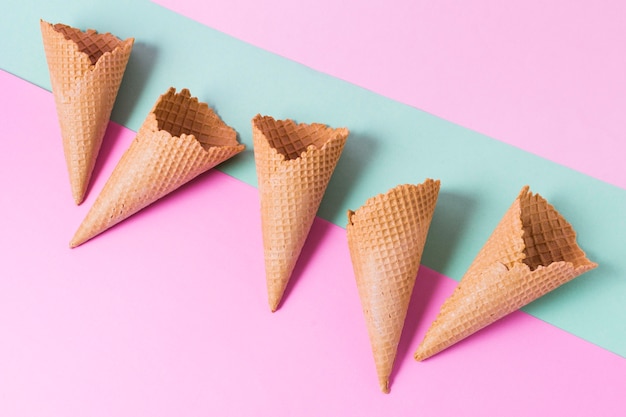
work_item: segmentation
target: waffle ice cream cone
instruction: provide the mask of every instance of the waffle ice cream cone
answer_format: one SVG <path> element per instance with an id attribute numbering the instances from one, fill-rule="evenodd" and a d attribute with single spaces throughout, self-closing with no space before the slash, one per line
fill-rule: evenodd
<path id="1" fill-rule="evenodd" d="M 423 360 L 441 351 L 505 316 L 515 311 L 583 273 L 594 268 L 598 265 L 590 261 L 576 243 L 576 235 L 571 225 L 540 195 L 531 193 L 527 185 L 522 190 L 475 259 L 452 294 L 444 303 L 437 318 L 432 324 L 415 353 L 416 360 Z"/>
<path id="2" fill-rule="evenodd" d="M 125 219 L 199 175 L 244 150 L 244 145 L 238 143 L 235 130 L 225 124 L 205 103 L 201 103 L 184 88 L 178 94 L 174 88 L 170 88 L 168 92 L 160 97 L 139 130 L 136 137 L 120 160 L 82 223 L 71 241 L 70 246 L 74 248 Z"/>
<path id="3" fill-rule="evenodd" d="M 133 37 L 122 41 L 110 33 L 100 34 L 93 30 L 82 31 L 62 24 L 52 24 L 41 20 L 40 25 L 61 132 L 65 158 L 70 180 L 72 194 L 76 204 L 80 204 L 84 198 L 109 120 L 110 116 L 131 51 L 134 41 Z"/>
<path id="4" fill-rule="evenodd" d="M 366 201 L 365 205 L 354 212 L 348 211 L 347 237 L 359 294 L 371 344 L 380 387 L 383 392 L 389 392 L 389 381 L 423 251 L 438 197 L 440 181 L 429 179 L 418 185 L 402 185 Z"/>
<path id="5" fill-rule="evenodd" d="M 252 121 L 254 151 L 260 199 L 263 241 L 269 305 L 272 311 L 276 311 L 313 222 L 331 176 L 342 152 L 349 133 L 347 128 L 334 129 L 318 123 L 310 124 L 297 124 L 291 120 L 276 120 L 268 116 L 256 115 Z"/>

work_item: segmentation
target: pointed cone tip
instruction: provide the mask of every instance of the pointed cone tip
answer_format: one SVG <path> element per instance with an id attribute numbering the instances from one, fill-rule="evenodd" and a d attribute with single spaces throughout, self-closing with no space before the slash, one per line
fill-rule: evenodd
<path id="1" fill-rule="evenodd" d="M 381 379 L 380 382 L 380 388 L 383 393 L 387 394 L 390 392 L 389 385 L 389 380 L 387 379 Z"/>
<path id="2" fill-rule="evenodd" d="M 272 313 L 277 311 L 281 300 L 281 298 L 277 298 L 270 296 L 269 303 L 268 302 L 271 311 Z"/>
<path id="3" fill-rule="evenodd" d="M 76 231 L 69 244 L 70 248 L 74 248 L 79 246 L 91 239 L 94 236 L 89 236 L 85 234 L 82 230 L 82 227 L 78 227 L 80 228 Z"/>
<path id="4" fill-rule="evenodd" d="M 84 195 L 80 195 L 73 194 L 73 198 L 76 205 L 81 205 L 83 203 L 84 199 Z"/>

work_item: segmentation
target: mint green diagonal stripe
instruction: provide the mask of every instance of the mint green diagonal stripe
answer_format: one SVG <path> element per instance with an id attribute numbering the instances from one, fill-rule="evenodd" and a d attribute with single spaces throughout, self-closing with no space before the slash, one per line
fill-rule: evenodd
<path id="1" fill-rule="evenodd" d="M 442 180 L 442 189 L 423 259 L 425 265 L 455 279 L 459 279 L 523 185 L 529 184 L 532 191 L 542 194 L 571 222 L 578 233 L 580 246 L 601 266 L 526 307 L 528 312 L 563 329 L 626 357 L 626 255 L 626 190 L 620 189 L 425 113 L 264 51 L 182 17 L 147 1 L 106 0 L 98 1 L 25 0 L 12 5 L 10 11 L 1 16 L 0 68 L 48 89 L 50 85 L 39 29 L 39 19 L 111 32 L 120 37 L 136 37 L 136 42 L 114 111 L 113 120 L 136 131 L 158 97 L 170 86 L 189 88 L 194 95 L 213 106 L 224 120 L 238 131 L 248 150 L 219 168 L 225 172 L 252 185 L 256 185 L 251 136 L 250 119 L 258 113 L 305 122 L 321 122 L 334 126 L 347 126 L 352 132 L 321 207 L 319 216 L 345 227 L 347 210 L 359 207 L 368 198 L 401 183 L 421 183 L 427 176 Z M 56 140 L 43 132 L 40 140 Z"/>

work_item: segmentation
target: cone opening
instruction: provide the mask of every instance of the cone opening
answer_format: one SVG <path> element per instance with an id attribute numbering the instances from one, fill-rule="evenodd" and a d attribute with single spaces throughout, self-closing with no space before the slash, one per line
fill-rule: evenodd
<path id="1" fill-rule="evenodd" d="M 297 159 L 312 146 L 316 148 L 321 148 L 330 141 L 336 138 L 342 138 L 347 135 L 347 129 L 343 128 L 334 129 L 319 123 L 307 124 L 297 124 L 292 120 L 276 120 L 269 116 L 257 116 L 253 121 L 255 125 L 267 139 L 269 145 L 288 160 Z"/>
<path id="2" fill-rule="evenodd" d="M 180 93 L 176 93 L 173 87 L 159 99 L 153 111 L 156 117 L 158 129 L 169 132 L 172 136 L 177 137 L 184 135 L 193 135 L 205 149 L 216 146 L 233 146 L 238 145 L 235 131 L 224 123 L 206 103 L 199 102 L 196 97 L 191 97 L 188 89 L 182 89 Z"/>
<path id="3" fill-rule="evenodd" d="M 425 211 L 429 211 L 432 206 L 433 211 L 438 197 L 440 185 L 440 180 L 434 180 L 429 178 L 420 184 L 402 184 L 394 187 L 384 193 L 379 194 L 370 198 L 356 211 L 348 210 L 348 224 L 351 226 L 360 219 L 367 219 L 372 216 L 377 214 L 377 208 L 385 202 L 398 199 L 400 195 L 407 194 L 415 194 L 417 199 L 416 203 Z M 432 213 L 427 214 L 432 215 Z"/>
<path id="4" fill-rule="evenodd" d="M 523 261 L 532 271 L 541 266 L 547 266 L 553 263 L 562 261 L 571 263 L 576 267 L 589 263 L 584 253 L 576 243 L 576 235 L 571 225 L 541 196 L 526 191 L 520 197 L 525 257 Z"/>
<path id="5" fill-rule="evenodd" d="M 54 30 L 62 34 L 66 39 L 75 43 L 78 47 L 79 51 L 87 55 L 92 65 L 95 65 L 101 56 L 108 52 L 112 52 L 124 42 L 110 33 L 99 34 L 94 30 L 88 30 L 84 32 L 78 29 L 62 24 L 54 24 Z"/>

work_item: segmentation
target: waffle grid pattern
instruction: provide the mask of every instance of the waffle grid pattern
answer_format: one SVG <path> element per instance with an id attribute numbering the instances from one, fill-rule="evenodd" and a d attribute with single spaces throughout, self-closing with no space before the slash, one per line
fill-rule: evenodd
<path id="1" fill-rule="evenodd" d="M 532 196 L 525 187 L 495 230 L 450 297 L 444 302 L 438 316 L 429 329 L 415 354 L 416 360 L 423 360 L 449 347 L 499 319 L 515 311 L 587 271 L 596 267 L 595 263 L 589 261 L 576 243 L 573 229 L 560 214 L 539 195 Z M 520 241 L 531 245 L 529 256 L 525 255 L 528 247 L 522 246 L 516 263 L 506 265 L 500 257 L 503 247 L 516 248 Z M 547 237 L 554 237 L 553 242 L 566 242 L 566 250 L 539 251 L 536 242 L 545 242 Z M 566 253 L 575 253 L 574 257 L 562 257 Z M 529 257 L 532 268 L 527 264 Z"/>
<path id="2" fill-rule="evenodd" d="M 113 106 L 131 51 L 134 40 L 121 41 L 112 35 L 99 35 L 93 30 L 83 32 L 61 24 L 52 25 L 42 20 L 41 28 L 60 127 L 63 140 L 64 150 L 71 186 L 72 194 L 77 205 L 83 200 L 108 123 Z M 117 39 L 117 44 L 112 51 L 102 51 L 97 53 L 92 50 L 100 45 L 109 48 L 114 44 L 113 39 Z M 91 49 L 88 53 L 81 52 L 81 47 Z M 90 60 L 97 56 L 97 62 L 94 66 Z"/>
<path id="3" fill-rule="evenodd" d="M 278 122 L 271 118 L 259 118 L 257 124 L 259 128 L 265 135 L 270 146 L 285 157 L 288 160 L 296 159 L 312 145 L 316 148 L 320 148 L 328 141 L 328 137 L 333 134 L 333 129 L 322 124 L 316 123 L 307 125 L 301 124 L 297 124 L 291 120 L 283 120 Z"/>
<path id="4" fill-rule="evenodd" d="M 95 65 L 99 58 L 106 52 L 111 52 L 123 43 L 120 39 L 109 33 L 99 34 L 94 30 L 90 29 L 84 32 L 63 24 L 54 24 L 54 29 L 63 35 L 65 39 L 74 42 L 77 46 L 79 50 L 87 55 L 92 65 Z"/>
<path id="5" fill-rule="evenodd" d="M 227 146 L 216 146 L 206 149 L 192 136 L 185 135 L 181 137 L 173 136 L 166 131 L 157 129 L 156 116 L 152 112 L 140 129 L 137 136 L 118 163 L 71 242 L 71 246 L 76 246 L 97 235 L 161 198 L 197 176 L 245 149 L 243 145 L 237 144 L 234 130 L 229 131 L 229 137 L 223 139 L 234 144 Z"/>
<path id="6" fill-rule="evenodd" d="M 380 385 L 383 391 L 388 391 L 389 377 L 391 373 L 410 300 L 430 225 L 438 197 L 440 182 L 428 179 L 421 185 L 401 185 L 370 199 L 355 212 L 350 212 L 347 228 L 347 236 L 358 289 L 367 326 Z"/>
<path id="7" fill-rule="evenodd" d="M 234 129 L 226 125 L 206 103 L 199 102 L 197 98 L 192 97 L 188 89 L 182 89 L 178 94 L 173 87 L 168 92 L 162 96 L 153 111 L 158 123 L 158 129 L 167 131 L 173 136 L 192 135 L 206 148 L 213 146 L 231 145 L 236 144 L 236 133 Z"/>
<path id="8" fill-rule="evenodd" d="M 576 235 L 571 225 L 544 199 L 540 196 L 527 193 L 521 197 L 521 215 L 524 233 L 523 233 L 526 257 L 523 261 L 533 270 L 542 265 L 546 266 L 553 262 L 564 261 L 570 262 L 577 266 L 586 263 L 585 254 L 576 244 Z"/>
<path id="9" fill-rule="evenodd" d="M 270 307 L 274 312 L 279 304 L 310 229 L 332 174 L 343 150 L 349 131 L 344 128 L 334 129 L 324 127 L 320 124 L 297 124 L 289 120 L 275 120 L 271 117 L 258 115 L 252 120 L 254 149 L 260 199 L 267 286 Z M 286 149 L 291 150 L 290 156 L 298 155 L 294 158 L 285 158 Z"/>

